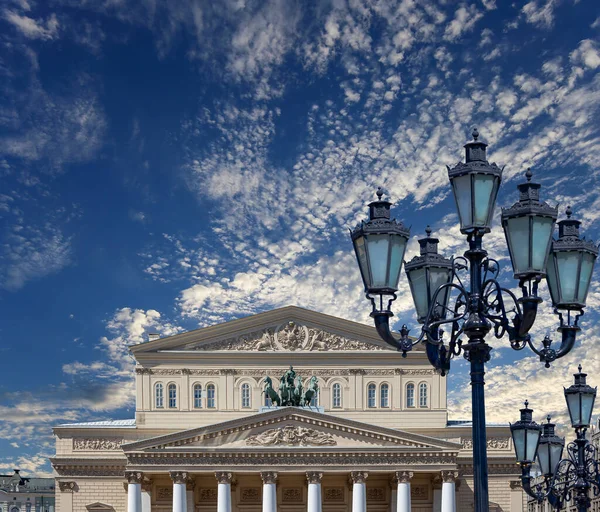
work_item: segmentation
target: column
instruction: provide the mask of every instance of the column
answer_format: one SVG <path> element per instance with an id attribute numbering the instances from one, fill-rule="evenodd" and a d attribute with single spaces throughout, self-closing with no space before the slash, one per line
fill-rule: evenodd
<path id="1" fill-rule="evenodd" d="M 196 483 L 194 479 L 189 478 L 186 482 L 186 496 L 187 512 L 194 512 L 194 502 L 195 504 L 194 493 L 195 485 Z"/>
<path id="2" fill-rule="evenodd" d="M 451 470 L 449 471 L 441 471 L 442 483 L 442 489 L 441 512 L 456 512 L 455 482 L 458 477 L 458 471 Z"/>
<path id="3" fill-rule="evenodd" d="M 526 506 L 524 506 L 524 494 L 521 479 L 517 480 L 512 480 L 509 482 L 510 488 L 510 512 L 521 512 Z M 547 510 L 550 512 L 551 508 L 546 500 Z"/>
<path id="4" fill-rule="evenodd" d="M 319 472 L 308 472 L 306 473 L 308 484 L 308 503 L 307 512 L 321 512 L 322 508 L 321 486 L 321 482 L 323 473 Z"/>
<path id="5" fill-rule="evenodd" d="M 215 475 L 218 483 L 217 506 L 217 512 L 231 512 L 231 491 L 232 473 L 228 472 L 216 472 Z"/>
<path id="6" fill-rule="evenodd" d="M 353 483 L 352 506 L 352 512 L 366 512 L 366 480 L 368 476 L 368 473 L 363 471 L 356 471 L 351 473 L 351 479 Z"/>
<path id="7" fill-rule="evenodd" d="M 170 475 L 173 482 L 173 512 L 187 512 L 187 506 L 186 485 L 189 473 L 181 471 L 171 471 Z"/>
<path id="8" fill-rule="evenodd" d="M 433 512 L 441 512 L 442 483 L 441 473 L 433 476 L 432 482 L 433 494 Z"/>
<path id="9" fill-rule="evenodd" d="M 394 474 L 398 482 L 397 487 L 397 512 L 411 512 L 411 499 L 410 480 L 414 473 L 407 471 L 399 471 Z"/>
<path id="10" fill-rule="evenodd" d="M 277 501 L 276 488 L 277 472 L 261 472 L 260 475 L 262 479 L 263 483 L 262 508 L 262 512 L 277 512 Z"/>
<path id="11" fill-rule="evenodd" d="M 141 484 L 141 508 L 142 512 L 151 512 L 151 499 L 152 485 L 152 481 L 148 479 L 144 479 Z"/>
<path id="12" fill-rule="evenodd" d="M 390 512 L 397 512 L 397 481 L 395 475 L 390 479 L 391 494 L 390 499 Z"/>
<path id="13" fill-rule="evenodd" d="M 73 512 L 73 493 L 77 491 L 78 487 L 75 481 L 59 481 L 58 484 L 61 495 L 60 497 L 61 511 L 68 512 Z M 44 508 L 43 506 L 43 497 L 40 509 Z"/>

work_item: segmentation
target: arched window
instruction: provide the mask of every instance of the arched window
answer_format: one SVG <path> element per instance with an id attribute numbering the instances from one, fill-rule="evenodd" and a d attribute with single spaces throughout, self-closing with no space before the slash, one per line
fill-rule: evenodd
<path id="1" fill-rule="evenodd" d="M 215 398 L 215 385 L 213 384 L 209 384 L 206 389 L 207 391 L 207 408 L 214 408 L 216 407 Z"/>
<path id="2" fill-rule="evenodd" d="M 341 388 L 341 384 L 338 383 L 334 383 L 332 387 L 332 407 L 335 408 L 340 408 L 342 407 L 341 392 L 342 394 Z"/>
<path id="3" fill-rule="evenodd" d="M 168 385 L 168 404 L 169 408 L 176 408 L 177 406 L 177 389 L 176 384 L 172 383 Z"/>
<path id="4" fill-rule="evenodd" d="M 194 408 L 202 408 L 202 388 L 201 384 L 195 384 L 193 390 L 194 404 Z"/>
<path id="5" fill-rule="evenodd" d="M 427 403 L 428 399 L 427 394 L 427 384 L 425 383 L 420 383 L 419 386 L 419 407 L 427 407 Z"/>
<path id="6" fill-rule="evenodd" d="M 376 384 L 372 383 L 368 385 L 367 392 L 367 397 L 368 407 L 371 408 L 375 408 L 376 406 Z"/>
<path id="7" fill-rule="evenodd" d="M 414 394 L 415 390 L 414 385 L 413 383 L 409 383 L 406 387 L 406 407 L 415 407 L 415 398 Z"/>
<path id="8" fill-rule="evenodd" d="M 241 402 L 242 408 L 251 408 L 250 387 L 248 383 L 244 383 L 241 388 Z"/>
<path id="9" fill-rule="evenodd" d="M 384 408 L 388 408 L 389 406 L 389 386 L 387 383 L 383 383 L 380 387 L 380 407 Z"/>
<path id="10" fill-rule="evenodd" d="M 155 384 L 155 407 L 158 408 L 162 408 L 164 407 L 163 396 L 163 384 L 159 382 Z"/>

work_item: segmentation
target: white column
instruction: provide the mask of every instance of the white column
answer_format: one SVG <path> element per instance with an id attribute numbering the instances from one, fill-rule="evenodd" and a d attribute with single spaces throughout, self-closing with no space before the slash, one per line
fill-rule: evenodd
<path id="1" fill-rule="evenodd" d="M 366 480 L 368 476 L 368 473 L 363 471 L 356 471 L 351 473 L 351 478 L 353 483 L 352 506 L 352 512 L 366 512 Z"/>
<path id="2" fill-rule="evenodd" d="M 455 482 L 458 477 L 458 471 L 441 471 L 442 483 L 442 489 L 441 512 L 456 512 Z"/>
<path id="3" fill-rule="evenodd" d="M 308 472 L 306 473 L 308 484 L 308 503 L 307 512 L 321 512 L 322 508 L 321 486 L 321 482 L 323 473 L 319 472 Z"/>
<path id="4" fill-rule="evenodd" d="M 141 512 L 151 512 L 151 502 L 152 482 L 147 479 L 142 482 L 141 489 Z"/>
<path id="5" fill-rule="evenodd" d="M 411 512 L 411 497 L 410 480 L 414 473 L 407 471 L 399 471 L 394 474 L 398 482 L 397 487 L 397 512 Z"/>
<path id="6" fill-rule="evenodd" d="M 128 501 L 127 512 L 141 512 L 141 485 L 143 478 L 143 473 L 136 471 L 125 471 L 125 477 L 128 483 L 127 489 L 128 497 Z"/>
<path id="7" fill-rule="evenodd" d="M 276 490 L 277 472 L 261 472 L 260 475 L 262 479 L 263 483 L 262 506 L 262 512 L 277 512 L 277 499 Z"/>
<path id="8" fill-rule="evenodd" d="M 217 507 L 217 512 L 231 512 L 231 489 L 232 473 L 228 472 L 216 472 L 215 474 L 218 484 Z"/>
<path id="9" fill-rule="evenodd" d="M 187 512 L 187 504 L 186 485 L 188 477 L 188 472 L 172 471 L 170 475 L 173 482 L 173 512 Z"/>

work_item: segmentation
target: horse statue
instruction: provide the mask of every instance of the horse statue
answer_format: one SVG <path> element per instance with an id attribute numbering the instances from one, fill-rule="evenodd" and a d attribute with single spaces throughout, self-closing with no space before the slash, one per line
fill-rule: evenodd
<path id="1" fill-rule="evenodd" d="M 265 385 L 264 389 L 262 393 L 263 393 L 270 398 L 271 402 L 279 406 L 281 405 L 281 400 L 279 396 L 272 386 L 272 379 L 267 375 L 264 380 Z"/>
<path id="2" fill-rule="evenodd" d="M 303 384 L 302 378 L 301 376 L 297 376 L 293 393 L 293 405 L 297 406 L 301 404 L 302 400 L 303 390 L 304 389 Z"/>
<path id="3" fill-rule="evenodd" d="M 318 380 L 316 376 L 312 376 L 309 381 L 301 404 L 303 406 L 310 406 L 311 401 L 313 400 L 319 391 Z"/>

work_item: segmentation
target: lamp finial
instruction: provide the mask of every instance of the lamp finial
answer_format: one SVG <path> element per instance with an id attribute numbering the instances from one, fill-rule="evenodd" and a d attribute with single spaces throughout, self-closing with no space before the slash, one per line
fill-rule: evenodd
<path id="1" fill-rule="evenodd" d="M 566 213 L 568 219 L 570 219 L 572 214 L 572 210 L 571 206 L 567 206 Z"/>
<path id="2" fill-rule="evenodd" d="M 426 232 L 427 237 L 430 237 L 432 233 L 432 230 L 430 226 L 431 225 L 427 225 L 425 232 Z"/>
<path id="3" fill-rule="evenodd" d="M 376 194 L 378 198 L 378 200 L 382 200 L 381 199 L 384 193 L 383 189 L 380 185 L 377 190 Z"/>
<path id="4" fill-rule="evenodd" d="M 528 182 L 530 182 L 533 175 L 533 174 L 530 167 L 528 167 L 526 173 L 526 177 Z"/>
<path id="5" fill-rule="evenodd" d="M 475 127 L 472 132 L 472 133 L 473 138 L 476 142 L 479 136 L 479 133 L 476 127 Z"/>

